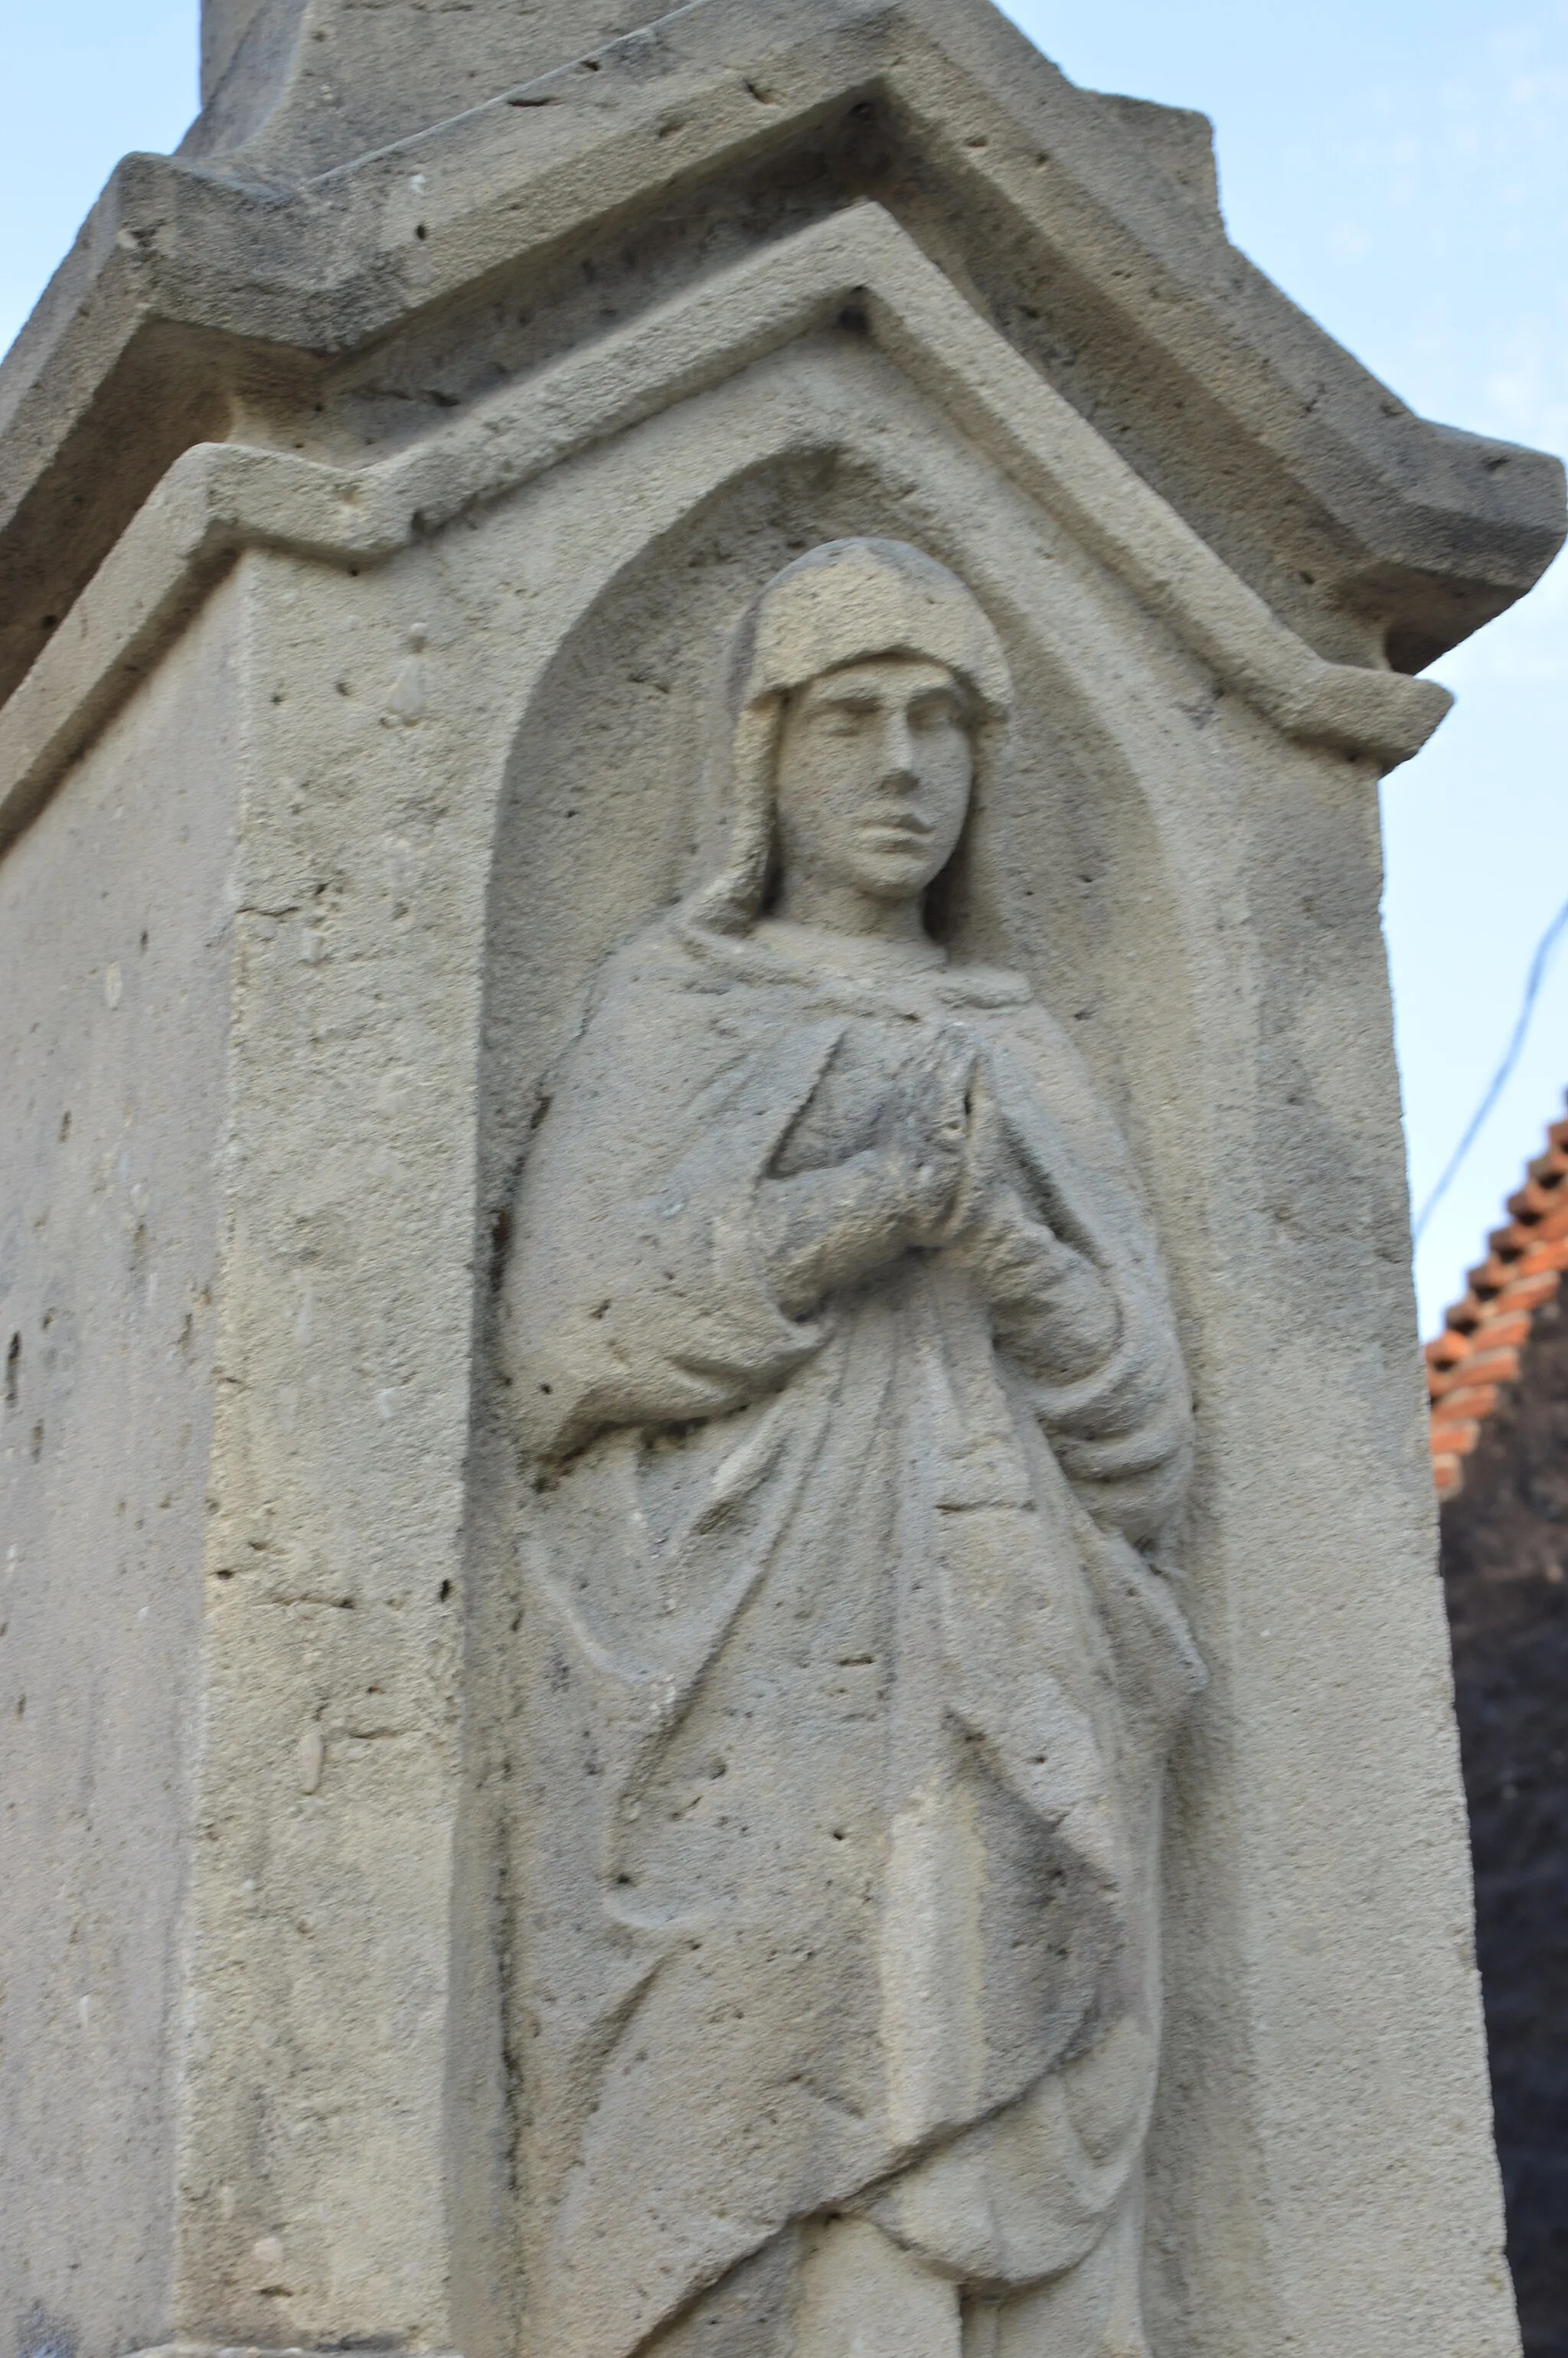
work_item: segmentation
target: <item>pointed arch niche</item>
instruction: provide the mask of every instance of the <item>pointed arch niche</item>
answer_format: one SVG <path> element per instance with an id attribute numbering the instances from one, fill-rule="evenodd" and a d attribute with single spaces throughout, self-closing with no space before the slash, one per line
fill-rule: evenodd
<path id="1" fill-rule="evenodd" d="M 1241 894 L 1232 764 L 1278 738 L 1115 579 L 995 467 L 851 325 L 810 338 L 576 461 L 486 518 L 481 535 L 526 543 L 530 605 L 551 623 L 517 708 L 495 815 L 484 948 L 468 1668 L 469 1760 L 456 1921 L 469 2043 L 456 2054 L 458 2217 L 488 2222 L 470 2253 L 473 2351 L 501 2350 L 524 2288 L 513 2281 L 508 2212 L 528 2191 L 513 2184 L 502 1870 L 496 1812 L 523 1804 L 511 1771 L 505 1660 L 517 1610 L 512 1554 L 518 1476 L 505 1434 L 492 1312 L 513 1189 L 559 1056 L 603 958 L 670 905 L 715 857 L 701 785 L 714 676 L 727 633 L 757 588 L 805 547 L 865 532 L 914 541 L 969 582 L 1004 638 L 1017 689 L 1014 744 L 980 886 L 954 917 L 956 955 L 1022 966 L 1076 1043 L 1123 1123 L 1156 1215 L 1201 1386 L 1213 1107 L 1249 1055 L 1246 1001 L 1209 948 Z M 1191 1744 L 1180 1761 L 1168 1917 L 1181 1949 L 1184 1886 L 1203 1888 L 1206 1945 L 1227 1912 L 1226 1875 L 1211 1855 L 1195 1875 L 1187 1846 L 1209 1847 L 1213 1763 L 1196 1767 Z M 1180 2156 L 1196 2125 L 1175 2120 L 1156 2142 L 1152 2251 L 1183 2244 Z M 1173 2052 L 1190 2045 L 1176 1990 L 1169 2034 Z"/>

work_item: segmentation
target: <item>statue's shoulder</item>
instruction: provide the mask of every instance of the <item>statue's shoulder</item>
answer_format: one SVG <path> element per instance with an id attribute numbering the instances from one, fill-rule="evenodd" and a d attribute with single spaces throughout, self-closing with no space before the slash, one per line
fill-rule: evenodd
<path id="1" fill-rule="evenodd" d="M 590 993 L 590 1015 L 647 994 L 688 988 L 700 977 L 700 948 L 690 940 L 691 931 L 678 910 L 664 912 L 606 954 L 595 974 Z"/>
<path id="2" fill-rule="evenodd" d="M 721 962 L 706 954 L 699 932 L 678 909 L 664 913 L 605 954 L 583 997 L 567 1062 L 579 1077 L 601 1073 L 607 1064 L 641 1072 L 650 1080 L 693 1053 L 711 1025 L 716 993 L 727 986 Z"/>

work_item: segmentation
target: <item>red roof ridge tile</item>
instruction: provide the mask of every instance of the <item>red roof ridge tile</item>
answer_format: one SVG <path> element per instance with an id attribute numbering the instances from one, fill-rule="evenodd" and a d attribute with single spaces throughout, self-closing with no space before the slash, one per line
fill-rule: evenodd
<path id="1" fill-rule="evenodd" d="M 1464 1462 L 1477 1444 L 1485 1421 L 1494 1411 L 1504 1389 L 1517 1379 L 1536 1311 L 1557 1295 L 1568 1263 L 1568 1120 L 1566 1115 L 1548 1127 L 1546 1149 L 1527 1165 L 1524 1184 L 1506 1200 L 1510 1222 L 1489 1234 L 1487 1259 L 1468 1272 L 1467 1292 L 1446 1314 L 1444 1332 L 1424 1347 L 1431 1417 L 1430 1446 L 1439 1500 L 1450 1499 L 1462 1488 Z"/>

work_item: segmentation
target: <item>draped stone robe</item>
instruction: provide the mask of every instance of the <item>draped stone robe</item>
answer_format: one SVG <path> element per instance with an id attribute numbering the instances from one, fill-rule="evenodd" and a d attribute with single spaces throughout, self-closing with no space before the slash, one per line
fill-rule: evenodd
<path id="1" fill-rule="evenodd" d="M 1149 1562 L 1179 1505 L 1189 1460 L 1189 1397 L 1156 1255 L 1120 1142 L 1074 1053 L 1019 977 L 928 959 L 863 961 L 783 925 L 733 937 L 676 917 L 610 961 L 537 1132 L 519 1191 L 504 1307 L 512 1403 L 528 1471 L 512 1798 L 511 2056 L 522 2083 L 519 2145 L 531 2352 L 555 2358 L 626 2358 L 707 2288 L 813 2214 L 859 2210 L 969 2285 L 1001 2294 L 1076 2265 L 1126 2207 L 1152 2100 L 1158 2037 L 1155 1855 L 1162 1765 L 1171 1729 L 1202 1677 L 1167 1580 Z M 935 1025 L 958 1030 L 982 1050 L 1011 1187 L 1036 1228 L 993 1249 L 975 1225 L 791 1318 L 771 1290 L 759 1208 L 770 1179 L 872 1146 L 884 1079 Z M 1094 1295 L 1102 1345 L 1083 1367 L 1084 1304 Z"/>

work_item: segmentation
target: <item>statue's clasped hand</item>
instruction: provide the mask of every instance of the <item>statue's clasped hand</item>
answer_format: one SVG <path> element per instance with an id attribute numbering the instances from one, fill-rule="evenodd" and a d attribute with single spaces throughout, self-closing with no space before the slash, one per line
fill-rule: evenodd
<path id="1" fill-rule="evenodd" d="M 962 1260 L 1009 1343 L 1043 1371 L 1071 1378 L 1101 1362 L 1114 1346 L 1119 1323 L 1114 1297 L 1096 1270 L 1025 1201 L 1008 1148 L 993 1069 L 984 1048 L 961 1029 L 953 1026 L 923 1045 L 904 1066 L 894 1120 L 904 1163 L 907 1246 L 952 1252 Z"/>
<path id="2" fill-rule="evenodd" d="M 926 1248 L 942 1243 L 951 1232 L 962 1201 L 970 1191 L 970 1164 L 974 1110 L 983 1065 L 982 1052 L 976 1042 L 956 1028 L 941 1031 L 922 1044 L 904 1063 L 882 1106 L 879 1141 L 896 1177 L 907 1245 Z"/>
<path id="3" fill-rule="evenodd" d="M 910 1251 L 959 1252 L 994 1310 L 1052 1288 L 1063 1274 L 1085 1266 L 1023 1204 L 1010 1164 L 995 1082 L 985 1049 L 973 1034 L 956 1025 L 922 1034 L 878 1081 L 870 1141 L 841 1160 L 764 1182 L 758 1198 L 759 1233 L 777 1300 L 790 1315 L 806 1316 L 833 1292 L 895 1263 Z"/>

